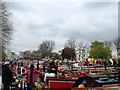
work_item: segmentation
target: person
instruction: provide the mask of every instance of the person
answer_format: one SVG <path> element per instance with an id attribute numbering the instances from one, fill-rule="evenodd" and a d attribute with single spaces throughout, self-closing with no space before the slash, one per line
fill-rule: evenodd
<path id="1" fill-rule="evenodd" d="M 107 69 L 107 64 L 105 60 L 104 62 L 104 66 L 105 72 Z"/>
<path id="2" fill-rule="evenodd" d="M 57 70 L 58 72 L 57 68 L 58 69 L 55 64 L 54 61 L 51 61 L 49 65 L 49 67 L 48 72 L 51 73 L 55 73 L 56 76 L 57 74 Z"/>
<path id="3" fill-rule="evenodd" d="M 21 67 L 23 67 L 23 62 L 21 62 Z"/>
<path id="4" fill-rule="evenodd" d="M 13 73 L 10 68 L 10 63 L 9 62 L 5 62 L 3 67 L 2 70 L 2 82 L 4 86 L 4 90 L 10 90 L 10 86 L 13 80 Z"/>
<path id="5" fill-rule="evenodd" d="M 31 89 L 35 88 L 35 79 L 37 74 L 42 75 L 42 76 L 44 75 L 40 72 L 34 69 L 34 65 L 32 64 L 31 63 L 30 69 L 29 69 L 24 73 L 21 75 L 26 75 L 27 76 L 26 80 L 27 86 L 27 90 L 33 90 Z"/>
<path id="6" fill-rule="evenodd" d="M 39 70 L 39 60 L 37 63 L 37 70 Z"/>
<path id="7" fill-rule="evenodd" d="M 43 72 L 46 72 L 46 66 L 44 61 L 43 66 Z"/>

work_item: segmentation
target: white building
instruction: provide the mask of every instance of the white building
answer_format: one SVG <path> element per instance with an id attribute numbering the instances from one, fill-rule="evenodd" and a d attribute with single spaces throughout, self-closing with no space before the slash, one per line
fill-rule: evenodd
<path id="1" fill-rule="evenodd" d="M 76 61 L 82 61 L 83 59 L 87 59 L 89 56 L 89 50 L 91 49 L 87 48 L 83 50 L 76 49 Z"/>

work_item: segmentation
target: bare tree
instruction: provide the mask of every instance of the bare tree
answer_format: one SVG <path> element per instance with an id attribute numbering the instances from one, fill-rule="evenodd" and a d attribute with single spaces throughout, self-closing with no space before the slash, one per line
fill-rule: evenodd
<path id="1" fill-rule="evenodd" d="M 65 47 L 62 51 L 61 55 L 63 60 L 66 59 L 71 60 L 75 59 L 76 54 L 75 56 L 75 50 L 73 48 Z"/>
<path id="2" fill-rule="evenodd" d="M 7 4 L 4 2 L 0 1 L 0 30 L 1 28 L 0 33 L 1 33 L 0 40 L 1 40 L 0 45 L 1 52 L 4 54 L 2 55 L 3 57 L 4 58 L 6 46 L 8 45 L 11 39 L 11 35 L 13 32 L 12 24 L 9 20 L 10 13 L 9 12 Z"/>
<path id="3" fill-rule="evenodd" d="M 71 59 L 71 60 L 75 59 L 75 55 L 76 57 L 75 53 L 76 45 L 76 41 L 74 39 L 71 39 L 67 40 L 67 41 L 64 46 L 64 49 L 62 50 L 62 54 L 61 54 L 63 59 Z"/>
<path id="4" fill-rule="evenodd" d="M 70 39 L 65 43 L 64 47 L 68 47 L 74 49 L 76 48 L 76 41 L 74 39 Z"/>
<path id="5" fill-rule="evenodd" d="M 110 48 L 111 48 L 112 44 L 112 41 L 105 41 L 103 42 L 105 47 Z"/>
<path id="6" fill-rule="evenodd" d="M 47 40 L 45 41 L 44 41 L 40 44 L 39 49 L 39 50 L 41 54 L 41 56 L 42 58 L 47 57 L 51 57 L 52 55 L 52 51 L 55 45 L 55 42 L 51 40 L 52 41 Z"/>
<path id="7" fill-rule="evenodd" d="M 119 37 L 115 39 L 114 40 L 113 42 L 116 47 L 119 57 L 120 55 L 120 37 Z"/>
<path id="8" fill-rule="evenodd" d="M 87 44 L 85 45 L 81 42 L 79 43 L 78 44 L 78 49 L 81 50 L 85 50 L 87 48 Z"/>

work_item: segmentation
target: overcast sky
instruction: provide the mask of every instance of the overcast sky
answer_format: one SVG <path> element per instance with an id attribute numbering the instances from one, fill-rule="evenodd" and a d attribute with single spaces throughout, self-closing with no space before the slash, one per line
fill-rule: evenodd
<path id="1" fill-rule="evenodd" d="M 69 38 L 73 38 L 77 40 L 79 42 L 90 43 L 91 41 L 98 40 L 110 40 L 116 37 L 117 37 L 118 33 L 118 3 L 116 2 L 71 2 L 73 3 L 67 2 L 56 2 L 52 1 L 54 2 L 11 2 L 8 3 L 10 11 L 13 15 L 9 18 L 13 22 L 14 32 L 12 36 L 13 39 L 10 44 L 9 49 L 18 53 L 19 51 L 30 50 L 36 50 L 41 42 L 45 40 L 51 40 L 55 41 L 56 44 L 54 50 L 57 51 L 62 49 L 64 45 L 64 44 Z"/>

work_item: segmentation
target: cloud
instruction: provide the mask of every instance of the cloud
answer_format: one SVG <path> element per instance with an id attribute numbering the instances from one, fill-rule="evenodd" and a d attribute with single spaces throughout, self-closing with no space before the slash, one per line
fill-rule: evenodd
<path id="1" fill-rule="evenodd" d="M 110 40 L 116 37 L 118 32 L 117 29 L 118 31 L 117 25 L 118 27 L 117 20 L 118 20 L 117 13 L 117 3 L 113 2 L 97 2 L 67 3 L 56 3 L 58 2 L 53 3 L 47 2 L 48 3 L 42 2 L 31 2 L 33 3 L 27 2 L 11 2 L 7 4 L 9 4 L 12 14 L 13 14 L 11 18 L 10 18 L 13 23 L 13 25 L 15 29 L 15 31 L 13 35 L 13 40 L 11 43 L 10 49 L 17 52 L 21 50 L 25 50 L 28 49 L 32 50 L 36 49 L 43 40 L 53 40 L 57 43 L 56 44 L 55 50 L 59 50 L 62 49 L 66 40 L 72 37 L 73 38 L 77 39 L 78 41 L 89 42 L 93 41 L 94 40 Z"/>
<path id="2" fill-rule="evenodd" d="M 119 2 L 119 0 L 56 0 L 58 1 L 54 0 L 3 0 L 6 2 L 42 2 L 47 3 L 45 2 L 53 3 L 57 2 L 58 3 L 72 3 L 85 2 Z"/>

